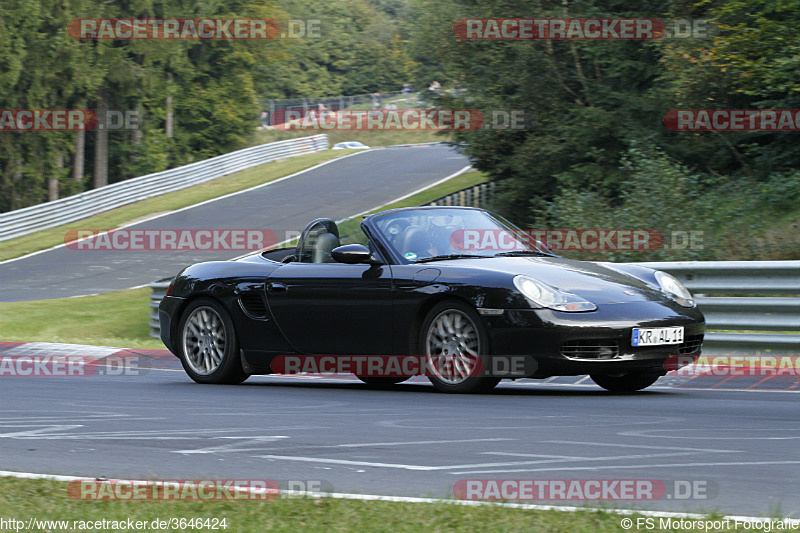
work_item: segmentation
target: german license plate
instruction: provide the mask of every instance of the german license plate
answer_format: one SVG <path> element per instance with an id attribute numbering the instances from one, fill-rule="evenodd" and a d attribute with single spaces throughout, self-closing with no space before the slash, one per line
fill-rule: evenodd
<path id="1" fill-rule="evenodd" d="M 684 327 L 651 328 L 633 328 L 632 335 L 632 346 L 652 346 L 678 344 L 682 343 L 684 339 Z"/>

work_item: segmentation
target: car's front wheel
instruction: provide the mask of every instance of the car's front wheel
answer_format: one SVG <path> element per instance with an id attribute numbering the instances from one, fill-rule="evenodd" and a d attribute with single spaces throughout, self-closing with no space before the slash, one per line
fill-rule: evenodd
<path id="1" fill-rule="evenodd" d="M 428 313 L 422 325 L 420 341 L 422 355 L 426 357 L 427 375 L 436 389 L 443 392 L 462 393 L 478 392 L 491 390 L 501 379 L 485 376 L 488 366 L 488 337 L 479 316 L 469 305 L 456 301 L 446 301 L 435 305 Z"/>
<path id="2" fill-rule="evenodd" d="M 187 374 L 197 383 L 228 384 L 241 383 L 250 376 L 242 369 L 237 341 L 232 321 L 226 310 L 216 301 L 206 298 L 200 298 L 190 303 L 183 313 L 179 326 L 179 339 L 178 346 L 180 359 Z"/>
<path id="3" fill-rule="evenodd" d="M 660 376 L 659 374 L 647 372 L 625 372 L 627 373 L 603 374 L 592 374 L 590 376 L 595 383 L 605 389 L 612 392 L 632 392 L 644 389 L 653 384 Z"/>

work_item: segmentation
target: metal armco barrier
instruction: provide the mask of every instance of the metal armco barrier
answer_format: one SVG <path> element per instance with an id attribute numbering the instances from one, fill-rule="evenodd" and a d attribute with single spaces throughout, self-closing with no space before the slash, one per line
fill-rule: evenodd
<path id="1" fill-rule="evenodd" d="M 50 202 L 0 214 L 0 241 L 9 239 L 77 220 L 144 199 L 181 189 L 279 159 L 317 152 L 328 148 L 327 134 L 270 143 L 244 149 L 172 169 L 127 180 Z"/>
<path id="2" fill-rule="evenodd" d="M 150 285 L 151 290 L 150 301 L 150 321 L 149 319 L 150 333 L 150 337 L 160 338 L 160 324 L 158 308 L 161 301 L 164 297 L 169 286 L 173 278 L 168 278 L 151 284 Z"/>
<path id="3" fill-rule="evenodd" d="M 486 207 L 493 195 L 495 188 L 495 182 L 489 182 L 471 186 L 455 192 L 436 199 L 424 205 L 433 206 L 458 206 L 481 207 Z"/>
<path id="4" fill-rule="evenodd" d="M 681 280 L 694 295 L 707 320 L 707 331 L 702 352 L 709 354 L 743 355 L 750 354 L 800 355 L 800 261 L 731 261 L 634 263 L 667 272 Z M 159 337 L 158 305 L 170 283 L 162 281 L 152 284 L 150 327 L 152 337 Z"/>
<path id="5" fill-rule="evenodd" d="M 705 262 L 658 262 L 637 264 L 665 271 L 679 279 L 692 293 L 706 318 L 707 330 L 703 346 L 703 353 L 712 354 L 746 355 L 753 354 L 800 355 L 800 261 L 709 261 Z"/>

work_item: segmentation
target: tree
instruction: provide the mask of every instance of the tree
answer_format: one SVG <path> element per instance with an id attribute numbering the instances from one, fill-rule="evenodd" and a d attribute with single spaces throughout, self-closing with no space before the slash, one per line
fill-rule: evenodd
<path id="1" fill-rule="evenodd" d="M 468 91 L 460 98 L 444 96 L 437 101 L 440 106 L 479 109 L 486 116 L 497 110 L 523 110 L 528 117 L 535 116 L 535 125 L 521 130 L 486 129 L 475 132 L 459 132 L 455 136 L 477 168 L 486 172 L 500 185 L 499 210 L 518 219 L 544 217 L 547 204 L 561 187 L 591 190 L 613 199 L 619 196 L 619 186 L 626 174 L 619 168 L 619 158 L 631 138 L 643 137 L 660 126 L 661 117 L 646 92 L 658 75 L 657 52 L 644 41 L 469 41 L 455 39 L 452 26 L 458 18 L 507 17 L 529 17 L 533 11 L 537 18 L 604 17 L 651 17 L 660 12 L 659 2 L 641 2 L 635 13 L 613 3 L 591 2 L 535 2 L 532 10 L 529 2 L 456 0 L 440 6 L 415 37 L 417 55 L 427 57 L 425 71 L 457 80 Z"/>

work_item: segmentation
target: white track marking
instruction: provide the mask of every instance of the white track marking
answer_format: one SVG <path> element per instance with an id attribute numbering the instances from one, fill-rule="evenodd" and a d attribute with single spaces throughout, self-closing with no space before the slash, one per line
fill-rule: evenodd
<path id="1" fill-rule="evenodd" d="M 632 469 L 649 468 L 672 468 L 695 467 L 728 466 L 748 466 L 771 465 L 785 465 L 800 464 L 800 461 L 743 461 L 739 462 L 707 462 L 685 463 L 631 465 L 614 465 L 565 467 L 563 466 L 548 468 L 517 469 L 467 470 L 449 473 L 456 475 L 464 475 L 483 474 L 506 473 L 536 472 L 555 471 L 587 471 Z"/>
<path id="2" fill-rule="evenodd" d="M 62 356 L 75 355 L 99 357 L 105 357 L 123 350 L 123 348 L 103 346 L 70 344 L 43 342 L 30 342 L 15 347 L 0 353 L 0 357 L 11 356 Z"/>
<path id="3" fill-rule="evenodd" d="M 235 432 L 253 431 L 253 428 L 203 429 L 201 433 L 196 430 L 140 430 L 109 432 L 63 433 L 51 433 L 55 431 L 62 431 L 86 427 L 82 425 L 51 425 L 28 431 L 7 433 L 0 434 L 0 438 L 47 440 L 195 440 L 207 438 L 211 435 L 228 434 Z M 2 426 L 5 427 L 31 427 L 31 426 L 18 425 L 16 426 Z M 305 429 L 305 427 L 294 427 L 282 429 Z"/>
<path id="4" fill-rule="evenodd" d="M 241 442 L 193 450 L 173 450 L 173 453 L 192 454 L 256 451 L 265 451 L 264 446 L 254 447 L 244 447 L 252 444 L 273 442 L 291 437 L 285 436 L 243 437 L 228 437 L 217 437 L 223 439 L 241 439 Z M 329 445 L 308 445 L 294 446 L 293 448 L 313 449 L 324 448 L 352 448 L 378 446 L 397 446 L 458 443 L 473 442 L 490 442 L 516 440 L 509 438 L 486 438 L 481 439 L 440 440 L 420 441 L 392 442 L 360 443 Z"/>
<path id="5" fill-rule="evenodd" d="M 416 471 L 433 471 L 448 467 L 435 467 L 428 466 L 372 462 L 364 461 L 357 461 L 338 459 L 311 457 L 272 455 L 258 455 L 257 457 L 266 459 L 316 463 L 335 464 L 355 466 L 366 466 L 384 468 L 392 468 Z"/>
<path id="6" fill-rule="evenodd" d="M 617 448 L 631 448 L 654 449 L 669 449 L 674 451 L 675 447 L 671 445 L 655 446 L 651 445 L 629 444 L 603 443 L 561 440 L 546 440 L 541 442 L 545 443 L 564 444 L 572 444 L 582 446 L 601 446 Z M 701 448 L 690 448 L 682 446 L 681 445 L 680 450 L 687 451 L 694 451 L 712 453 L 740 453 L 740 450 L 728 450 Z"/>
<path id="7" fill-rule="evenodd" d="M 218 437 L 224 439 L 239 439 L 239 441 L 227 444 L 197 449 L 176 450 L 172 450 L 172 453 L 179 453 L 184 455 L 195 454 L 207 454 L 251 451 L 263 451 L 263 446 L 253 447 L 244 447 L 255 444 L 275 442 L 284 439 L 290 438 L 289 436 L 281 435 L 275 435 L 271 436 L 234 437 Z"/>
<path id="8" fill-rule="evenodd" d="M 438 440 L 418 441 L 392 442 L 358 443 L 348 444 L 327 445 L 319 446 L 320 447 L 347 448 L 351 448 L 371 446 L 395 446 L 412 445 L 443 444 L 457 443 L 480 442 L 488 442 L 507 441 L 518 440 L 514 438 L 479 438 L 477 439 Z"/>
<path id="9" fill-rule="evenodd" d="M 623 456 L 617 456 L 577 459 L 556 459 L 529 461 L 519 461 L 437 466 L 385 463 L 314 457 L 275 455 L 259 455 L 255 457 L 269 459 L 302 462 L 337 464 L 359 466 L 368 466 L 382 468 L 391 468 L 416 471 L 443 471 L 460 469 L 502 467 L 530 465 L 560 463 L 574 461 L 598 461 L 639 458 L 694 455 L 694 452 L 676 452 L 672 453 L 642 454 Z M 502 454 L 502 452 L 483 452 L 489 454 Z"/>
<path id="10" fill-rule="evenodd" d="M 622 436 L 630 436 L 644 438 L 691 440 L 700 440 L 709 438 L 714 432 L 739 432 L 743 434 L 739 435 L 725 436 L 713 435 L 714 440 L 733 440 L 737 441 L 750 440 L 795 440 L 800 439 L 800 435 L 780 436 L 752 436 L 751 434 L 755 432 L 763 432 L 767 431 L 771 433 L 778 432 L 800 432 L 800 429 L 792 428 L 764 428 L 760 429 L 740 428 L 722 428 L 709 430 L 704 428 L 688 429 L 658 429 L 639 431 L 626 431 L 618 434 Z M 703 433 L 702 437 L 693 436 L 669 435 L 664 433 L 688 432 L 687 431 Z"/>

